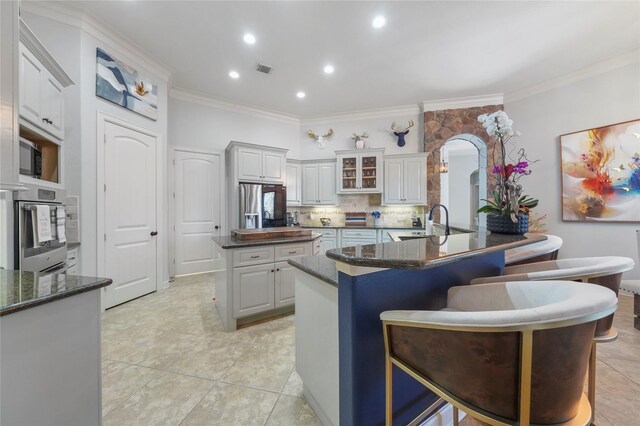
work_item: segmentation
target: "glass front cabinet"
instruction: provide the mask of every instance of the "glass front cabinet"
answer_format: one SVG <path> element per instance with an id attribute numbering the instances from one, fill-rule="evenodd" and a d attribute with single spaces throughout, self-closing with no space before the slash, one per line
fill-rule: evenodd
<path id="1" fill-rule="evenodd" d="M 382 156 L 385 149 L 367 149 L 363 150 L 336 151 L 338 167 L 338 193 L 378 193 L 382 192 L 383 182 L 383 165 Z"/>

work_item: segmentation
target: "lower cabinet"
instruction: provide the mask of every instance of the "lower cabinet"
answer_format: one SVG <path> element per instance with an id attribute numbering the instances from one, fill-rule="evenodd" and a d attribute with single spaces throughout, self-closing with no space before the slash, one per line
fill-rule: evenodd
<path id="1" fill-rule="evenodd" d="M 337 238 L 333 237 L 321 237 L 321 243 L 322 247 L 321 254 L 325 254 L 327 250 L 331 250 L 337 248 Z"/>
<path id="2" fill-rule="evenodd" d="M 295 276 L 294 274 L 295 268 L 286 262 L 279 262 L 275 263 L 275 308 L 291 305 L 293 305 L 295 301 Z"/>
<path id="3" fill-rule="evenodd" d="M 275 275 L 274 264 L 266 264 L 264 265 L 250 266 L 235 268 L 233 272 L 234 290 L 234 313 L 236 318 L 274 309 L 274 283 Z"/>
<path id="4" fill-rule="evenodd" d="M 246 248 L 234 250 L 232 255 L 233 263 L 232 271 L 233 305 L 233 318 L 240 318 L 295 304 L 295 289 L 294 268 L 288 264 L 287 259 L 298 256 L 305 256 L 313 254 L 313 246 L 316 241 L 310 242 L 305 242 Z"/>

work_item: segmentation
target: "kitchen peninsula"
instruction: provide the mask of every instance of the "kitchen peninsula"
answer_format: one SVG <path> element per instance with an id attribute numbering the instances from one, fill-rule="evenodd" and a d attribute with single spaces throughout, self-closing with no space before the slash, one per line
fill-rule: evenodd
<path id="1" fill-rule="evenodd" d="M 293 312 L 295 299 L 294 288 L 294 268 L 286 262 L 289 258 L 300 256 L 310 256 L 320 252 L 319 240 L 321 234 L 308 230 L 297 232 L 298 236 L 286 236 L 287 232 L 297 233 L 290 228 L 265 228 L 253 230 L 239 230 L 249 239 L 243 239 L 241 235 L 232 230 L 233 235 L 217 237 L 212 237 L 216 250 L 223 264 L 222 270 L 216 273 L 216 307 L 226 331 L 234 331 L 239 324 L 246 324 L 266 318 Z"/>
<path id="2" fill-rule="evenodd" d="M 437 310 L 446 307 L 448 288 L 467 284 L 472 278 L 500 274 L 504 267 L 504 250 L 544 240 L 544 235 L 510 235 L 475 232 L 444 236 L 415 238 L 404 241 L 348 247 L 328 251 L 326 256 L 296 258 L 288 262 L 296 268 L 296 368 L 303 381 L 305 397 L 325 424 L 357 425 L 362 424 L 383 425 L 385 417 L 385 353 L 380 313 L 387 310 Z M 407 424 L 436 400 L 437 396 L 398 369 L 394 374 L 394 423 Z"/>
<path id="3" fill-rule="evenodd" d="M 100 293 L 102 288 L 111 284 L 111 279 L 55 274 L 42 275 L 32 272 L 0 270 L 0 367 L 1 385 L 0 424 L 23 425 L 50 424 L 80 425 L 101 424 L 101 382 L 100 319 L 101 314 Z"/>

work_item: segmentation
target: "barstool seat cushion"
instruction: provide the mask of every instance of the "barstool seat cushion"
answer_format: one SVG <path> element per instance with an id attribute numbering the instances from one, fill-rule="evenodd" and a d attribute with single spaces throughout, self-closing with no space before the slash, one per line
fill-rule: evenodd
<path id="1" fill-rule="evenodd" d="M 469 283 L 474 284 L 480 284 L 484 283 L 529 280 L 552 280 L 577 279 L 581 277 L 602 276 L 617 274 L 633 269 L 634 265 L 634 261 L 628 257 L 609 256 L 595 257 L 563 259 L 506 267 L 502 276 L 476 278 Z"/>
<path id="2" fill-rule="evenodd" d="M 505 251 L 505 263 L 509 264 L 540 256 L 546 254 L 559 250 L 563 244 L 563 240 L 559 237 L 554 235 L 550 235 L 546 234 L 547 239 L 543 241 L 511 249 Z"/>
<path id="3" fill-rule="evenodd" d="M 463 326 L 488 327 L 503 326 L 507 327 L 528 324 L 539 324 L 574 319 L 599 314 L 605 311 L 614 312 L 617 305 L 616 293 L 600 286 L 566 281 L 548 281 L 542 282 L 518 281 L 453 287 L 448 290 L 447 309 L 439 311 L 388 311 L 381 314 L 381 320 Z"/>

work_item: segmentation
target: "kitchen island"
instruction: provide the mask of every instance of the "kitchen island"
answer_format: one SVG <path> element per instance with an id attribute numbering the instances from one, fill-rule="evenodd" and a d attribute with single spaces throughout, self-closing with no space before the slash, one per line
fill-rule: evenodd
<path id="1" fill-rule="evenodd" d="M 100 297 L 101 288 L 111 284 L 111 279 L 55 274 L 42 275 L 31 272 L 0 270 L 0 396 L 0 425 L 98 425 L 102 421 L 101 389 L 100 318 L 101 314 Z"/>
<path id="2" fill-rule="evenodd" d="M 319 253 L 320 249 L 318 244 L 321 234 L 309 231 L 308 235 L 300 236 L 244 240 L 231 236 L 212 237 L 216 250 L 223 264 L 223 268 L 215 274 L 216 290 L 216 308 L 226 331 L 234 331 L 241 325 L 293 312 L 295 301 L 294 268 L 286 262 L 289 258 L 300 256 L 309 256 Z M 266 229 L 265 233 L 272 232 Z"/>
<path id="3" fill-rule="evenodd" d="M 410 239 L 405 241 L 349 247 L 328 251 L 326 257 L 293 259 L 289 261 L 296 269 L 296 368 L 303 381 L 305 397 L 324 424 L 357 425 L 383 425 L 385 417 L 385 353 L 380 313 L 389 310 L 437 310 L 446 307 L 447 292 L 450 287 L 467 284 L 472 278 L 501 274 L 504 267 L 504 250 L 544 240 L 542 235 L 509 235 L 480 232 Z M 394 424 L 407 424 L 435 401 L 438 397 L 402 371 L 394 372 Z M 451 410 L 439 413 L 444 425 L 452 419 Z"/>

